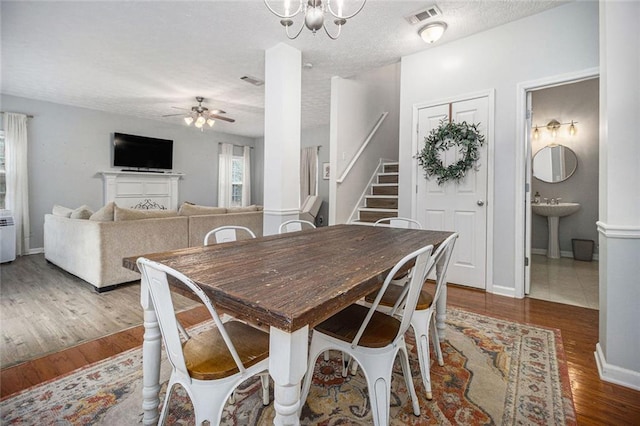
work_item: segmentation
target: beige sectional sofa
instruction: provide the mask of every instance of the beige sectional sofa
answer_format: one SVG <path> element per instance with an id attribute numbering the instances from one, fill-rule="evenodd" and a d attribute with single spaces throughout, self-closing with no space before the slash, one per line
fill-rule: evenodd
<path id="1" fill-rule="evenodd" d="M 256 235 L 261 236 L 263 231 L 263 214 L 261 206 L 252 206 L 244 208 L 230 209 L 183 204 L 179 211 L 145 211 L 120 208 L 111 203 L 93 214 L 85 206 L 74 210 L 55 207 L 52 213 L 45 215 L 44 232 L 44 244 L 45 258 L 50 262 L 92 284 L 99 292 L 112 289 L 115 285 L 140 279 L 138 274 L 122 267 L 122 258 L 127 257 L 202 245 L 205 235 L 209 230 L 226 225 L 240 225 L 250 228 Z M 85 213 L 75 214 L 84 207 Z"/>

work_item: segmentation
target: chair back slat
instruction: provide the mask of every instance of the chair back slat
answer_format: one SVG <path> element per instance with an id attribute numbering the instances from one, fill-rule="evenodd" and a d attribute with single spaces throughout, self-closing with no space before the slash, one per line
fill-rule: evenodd
<path id="1" fill-rule="evenodd" d="M 388 217 L 377 220 L 374 224 L 374 226 L 387 226 L 395 228 L 418 229 L 423 229 L 422 225 L 416 220 L 410 218 L 398 217 Z"/>
<path id="2" fill-rule="evenodd" d="M 312 229 L 317 228 L 312 222 L 300 219 L 292 219 L 294 220 L 289 220 L 282 223 L 279 227 L 279 234 L 301 231 L 304 227 Z"/>
<path id="3" fill-rule="evenodd" d="M 436 287 L 433 298 L 433 305 L 437 302 L 442 292 L 443 285 L 446 285 L 446 278 L 448 267 L 456 241 L 458 237 L 459 233 L 454 233 L 447 238 L 436 250 L 433 255 L 434 260 L 434 264 L 432 269 L 436 269 Z"/>
<path id="4" fill-rule="evenodd" d="M 405 333 L 410 325 L 410 320 L 418 300 L 418 295 L 426 278 L 426 275 L 433 262 L 431 255 L 433 249 L 433 245 L 428 245 L 417 250 L 406 256 L 397 263 L 387 275 L 377 295 L 351 344 L 351 348 L 355 348 L 367 327 L 389 285 L 394 277 L 406 264 L 415 260 L 412 276 L 409 285 L 409 289 L 400 306 L 404 310 L 400 328 L 394 340 Z M 408 316 L 406 311 L 410 311 Z"/>
<path id="5" fill-rule="evenodd" d="M 215 243 L 233 242 L 238 240 L 238 230 L 246 233 L 252 238 L 256 238 L 255 233 L 250 229 L 246 227 L 242 226 L 232 225 L 227 226 L 222 226 L 214 229 L 208 232 L 205 236 L 204 241 L 204 246 L 209 245 L 212 239 L 215 239 Z"/>
<path id="6" fill-rule="evenodd" d="M 185 275 L 163 264 L 140 257 L 137 261 L 138 267 L 147 283 L 148 288 L 156 313 L 169 359 L 172 365 L 181 373 L 189 377 L 186 366 L 178 329 L 178 322 L 176 318 L 167 277 L 169 275 L 180 281 L 192 291 L 202 302 L 207 308 L 217 328 L 233 358 L 241 374 L 245 374 L 245 368 L 216 310 L 208 297 L 200 287 Z"/>

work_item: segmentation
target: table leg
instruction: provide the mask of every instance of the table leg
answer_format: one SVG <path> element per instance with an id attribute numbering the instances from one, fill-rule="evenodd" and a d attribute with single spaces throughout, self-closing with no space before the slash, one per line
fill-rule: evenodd
<path id="1" fill-rule="evenodd" d="M 143 400 L 142 404 L 144 425 L 154 425 L 158 423 L 159 417 L 158 411 L 159 401 L 159 393 L 160 387 L 159 383 L 161 351 L 161 334 L 153 305 L 144 277 L 141 283 L 141 304 L 144 310 L 144 326 L 145 330 L 142 350 L 143 352 L 143 387 L 142 392 Z"/>
<path id="2" fill-rule="evenodd" d="M 275 425 L 300 425 L 298 413 L 301 406 L 300 396 L 302 379 L 307 370 L 308 346 L 308 325 L 292 333 L 288 333 L 277 328 L 271 327 L 270 332 L 269 372 L 274 382 L 274 389 L 275 397 L 274 406 L 276 414 L 274 420 Z"/>
<path id="3" fill-rule="evenodd" d="M 446 337 L 446 327 L 445 323 L 446 317 L 447 287 L 446 282 L 441 289 L 441 293 L 436 303 L 436 325 L 440 342 L 444 342 Z M 436 275 L 439 277 L 443 271 L 441 265 L 437 263 L 436 268 Z"/>

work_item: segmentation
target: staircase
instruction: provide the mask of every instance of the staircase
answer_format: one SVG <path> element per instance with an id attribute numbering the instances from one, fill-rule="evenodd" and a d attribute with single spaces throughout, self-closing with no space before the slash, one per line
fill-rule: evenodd
<path id="1" fill-rule="evenodd" d="M 398 217 L 398 163 L 383 163 L 383 172 L 377 174 L 377 183 L 371 184 L 371 195 L 366 195 L 365 200 L 365 206 L 358 209 L 359 218 L 358 222 L 367 222 L 372 223 L 380 219 L 388 217 Z"/>

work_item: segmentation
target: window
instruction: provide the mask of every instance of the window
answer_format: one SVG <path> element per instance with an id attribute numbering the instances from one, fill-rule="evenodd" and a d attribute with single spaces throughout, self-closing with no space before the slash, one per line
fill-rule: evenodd
<path id="1" fill-rule="evenodd" d="M 4 131 L 0 130 L 0 209 L 5 209 L 6 182 L 5 157 L 5 146 Z"/>
<path id="2" fill-rule="evenodd" d="M 243 164 L 244 162 L 243 157 L 239 156 L 234 156 L 232 159 L 231 188 L 231 207 L 241 207 L 243 204 L 243 190 L 242 190 L 244 170 Z"/>

